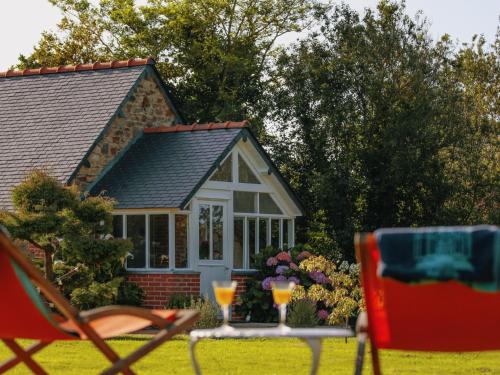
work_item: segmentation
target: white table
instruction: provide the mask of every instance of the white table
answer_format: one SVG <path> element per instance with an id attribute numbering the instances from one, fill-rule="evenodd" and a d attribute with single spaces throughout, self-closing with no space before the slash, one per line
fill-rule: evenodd
<path id="1" fill-rule="evenodd" d="M 209 338 L 231 338 L 235 339 L 254 338 L 298 338 L 307 343 L 312 352 L 312 358 L 311 375 L 316 374 L 318 370 L 323 338 L 340 337 L 344 338 L 355 336 L 354 332 L 348 329 L 327 327 L 323 328 L 301 328 L 279 327 L 269 328 L 235 328 L 231 327 L 227 328 L 220 327 L 215 329 L 200 329 L 191 331 L 190 336 L 190 352 L 193 369 L 197 375 L 201 375 L 201 370 L 197 361 L 195 353 L 195 347 L 199 340 Z"/>

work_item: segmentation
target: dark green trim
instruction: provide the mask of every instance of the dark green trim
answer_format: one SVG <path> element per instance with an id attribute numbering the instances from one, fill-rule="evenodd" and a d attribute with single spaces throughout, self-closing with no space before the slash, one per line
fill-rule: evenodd
<path id="1" fill-rule="evenodd" d="M 176 124 L 184 124 L 186 123 L 185 119 L 180 112 L 179 112 L 172 99 L 172 96 L 168 87 L 162 78 L 160 73 L 157 69 L 155 65 L 147 65 L 147 69 L 154 71 L 154 77 L 165 99 L 174 113 L 176 117 Z"/>
<path id="2" fill-rule="evenodd" d="M 245 137 L 250 140 L 255 148 L 271 170 L 276 176 L 299 209 L 302 215 L 304 215 L 304 206 L 291 187 L 287 180 L 282 175 L 278 169 L 272 161 L 270 157 L 253 134 L 248 128 L 243 128 L 228 145 L 216 160 L 208 171 L 203 177 L 195 186 L 183 201 L 179 207 L 181 209 L 185 209 L 187 205 L 195 194 L 208 179 L 215 170 L 233 148 L 239 140 Z"/>
<path id="3" fill-rule="evenodd" d="M 227 155 L 241 138 L 243 133 L 243 129 L 237 133 L 233 139 L 219 156 L 214 162 L 211 167 L 207 172 L 194 187 L 184 200 L 182 202 L 179 207 L 181 209 L 185 209 L 187 205 L 190 201 L 194 195 L 201 187 L 225 158 Z M 223 130 L 215 130 L 218 131 L 225 131 Z"/>
<path id="4" fill-rule="evenodd" d="M 105 175 L 121 160 L 129 149 L 143 136 L 144 132 L 142 129 L 111 161 L 111 162 L 106 165 L 100 173 L 89 186 L 85 190 L 89 193 Z"/>
<path id="5" fill-rule="evenodd" d="M 285 188 L 288 193 L 303 215 L 305 214 L 305 209 L 303 204 L 299 198 L 295 193 L 287 180 L 281 173 L 272 160 L 268 154 L 257 139 L 253 134 L 247 127 L 243 129 L 248 135 L 248 137 L 261 156 L 266 162 L 270 170 L 274 173 Z"/>
<path id="6" fill-rule="evenodd" d="M 107 131 L 117 117 L 123 117 L 122 111 L 124 106 L 127 102 L 134 94 L 135 90 L 142 79 L 146 76 L 147 72 L 146 67 L 149 65 L 145 65 L 145 67 L 128 92 L 125 96 L 122 101 L 108 121 L 105 126 L 94 141 L 70 176 L 67 181 L 68 184 L 71 184 L 77 173 L 86 159 L 88 158 L 97 145 L 104 136 Z"/>
<path id="7" fill-rule="evenodd" d="M 174 105 L 171 99 L 167 88 L 156 68 L 152 65 L 145 65 L 143 70 L 130 89 L 114 113 L 108 121 L 103 129 L 95 140 L 70 176 L 67 180 L 68 185 L 72 183 L 74 178 L 84 162 L 90 155 L 107 131 L 117 117 L 123 117 L 123 107 L 134 95 L 136 89 L 140 82 L 150 74 L 152 74 L 165 99 L 176 116 L 176 122 L 183 124 L 184 120 Z"/>

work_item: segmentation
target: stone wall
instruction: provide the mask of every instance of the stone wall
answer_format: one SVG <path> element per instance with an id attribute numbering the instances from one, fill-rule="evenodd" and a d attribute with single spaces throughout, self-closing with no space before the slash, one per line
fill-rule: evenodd
<path id="1" fill-rule="evenodd" d="M 161 91 L 155 79 L 152 75 L 148 75 L 137 84 L 130 98 L 124 105 L 120 114 L 116 116 L 104 135 L 84 162 L 77 173 L 74 181 L 82 190 L 97 177 L 110 162 L 138 135 L 140 131 L 146 127 L 152 127 L 169 126 L 174 125 L 176 121 L 176 117 Z"/>

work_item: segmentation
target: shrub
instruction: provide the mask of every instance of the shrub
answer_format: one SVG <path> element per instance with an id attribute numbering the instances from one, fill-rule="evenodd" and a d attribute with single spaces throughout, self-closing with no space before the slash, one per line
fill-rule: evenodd
<path id="1" fill-rule="evenodd" d="M 291 303 L 287 321 L 289 326 L 296 327 L 313 327 L 318 325 L 319 321 L 315 302 L 307 298 L 302 298 Z"/>
<path id="2" fill-rule="evenodd" d="M 191 301 L 194 299 L 200 300 L 202 298 L 198 296 L 196 297 L 186 294 L 175 294 L 170 296 L 165 306 L 167 310 L 168 309 L 181 309 L 188 308 L 192 303 Z"/>
<path id="3" fill-rule="evenodd" d="M 197 310 L 200 312 L 200 317 L 196 324 L 195 324 L 194 328 L 199 329 L 210 328 L 214 328 L 218 326 L 218 314 L 219 310 L 217 306 L 207 297 L 203 298 L 192 297 L 189 304 L 186 308 Z"/>
<path id="4" fill-rule="evenodd" d="M 141 306 L 144 300 L 145 295 L 144 291 L 137 283 L 131 282 L 123 282 L 118 289 L 118 294 L 117 298 L 116 303 L 120 305 L 137 306 Z"/>
<path id="5" fill-rule="evenodd" d="M 285 280 L 292 281 L 297 285 L 292 294 L 293 302 L 306 298 L 314 302 L 320 323 L 334 325 L 347 325 L 350 318 L 354 317 L 363 306 L 361 290 L 359 282 L 359 266 L 345 262 L 338 264 L 321 256 L 312 255 L 312 250 L 308 245 L 295 247 L 288 252 L 280 251 L 268 248 L 254 258 L 258 272 L 255 278 L 247 281 L 246 290 L 241 297 L 242 304 L 236 309 L 240 314 L 246 316 L 250 315 L 251 321 L 263 322 L 276 321 L 277 317 L 277 311 L 274 307 L 271 291 L 271 285 L 273 281 Z"/>
<path id="6" fill-rule="evenodd" d="M 81 310 L 91 309 L 100 306 L 111 305 L 116 301 L 118 294 L 118 287 L 123 282 L 123 278 L 116 278 L 106 283 L 92 282 L 88 287 L 75 288 L 71 293 L 71 297 L 70 302 L 76 307 Z"/>

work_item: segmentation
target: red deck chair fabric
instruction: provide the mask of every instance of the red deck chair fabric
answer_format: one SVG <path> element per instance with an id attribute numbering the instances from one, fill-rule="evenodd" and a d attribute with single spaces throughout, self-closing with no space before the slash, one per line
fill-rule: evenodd
<path id="1" fill-rule="evenodd" d="M 358 333 L 363 342 L 363 336 L 367 334 L 372 346 L 372 359 L 374 363 L 374 373 L 380 373 L 378 357 L 378 349 L 393 349 L 423 351 L 442 351 L 446 352 L 496 350 L 500 349 L 500 328 L 498 324 L 500 316 L 500 292 L 491 292 L 479 291 L 456 280 L 414 284 L 406 283 L 387 277 L 380 277 L 377 272 L 381 257 L 380 250 L 373 233 L 356 234 L 355 243 L 357 257 L 361 265 L 362 284 L 366 303 L 367 317 L 363 314 L 358 322 Z M 361 373 L 362 360 L 358 357 L 356 373 Z"/>
<path id="2" fill-rule="evenodd" d="M 0 251 L 0 282 L 3 300 L 2 306 L 0 309 L 0 337 L 4 339 L 27 338 L 27 339 L 62 340 L 76 339 L 77 337 L 61 330 L 42 301 L 38 293 L 23 270 L 13 261 L 5 251 Z"/>
<path id="3" fill-rule="evenodd" d="M 105 373 L 110 374 L 121 372 L 125 374 L 134 374 L 129 366 L 173 336 L 191 327 L 197 320 L 199 312 L 187 310 L 152 310 L 123 306 L 109 306 L 80 313 L 70 305 L 53 285 L 47 282 L 39 272 L 14 245 L 0 228 L 0 287 L 3 293 L 2 305 L 0 307 L 0 339 L 14 352 L 15 356 L 0 364 L 0 374 L 23 362 L 36 374 L 47 374 L 31 356 L 55 340 L 76 340 L 89 339 L 113 364 Z M 125 358 L 121 358 L 103 339 L 118 336 L 145 328 L 152 325 L 158 326 L 160 330 L 151 340 Z M 61 315 L 52 313 L 42 300 L 34 285 L 44 294 L 48 301 L 52 302 Z M 25 350 L 15 340 L 20 338 L 38 340 Z"/>

